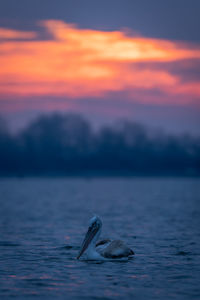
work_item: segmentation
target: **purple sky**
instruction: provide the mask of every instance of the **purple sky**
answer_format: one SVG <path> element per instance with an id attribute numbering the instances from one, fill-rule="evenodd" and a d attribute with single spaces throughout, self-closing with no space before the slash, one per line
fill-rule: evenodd
<path id="1" fill-rule="evenodd" d="M 126 118 L 144 123 L 153 127 L 163 127 L 166 131 L 178 133 L 188 132 L 199 136 L 200 120 L 200 44 L 199 21 L 200 2 L 196 0 L 191 2 L 178 0 L 158 1 L 141 0 L 131 1 L 119 1 L 115 0 L 97 2 L 90 0 L 80 1 L 24 0 L 8 0 L 0 3 L 0 61 L 1 65 L 0 76 L 0 112 L 9 122 L 11 126 L 15 130 L 24 126 L 41 113 L 50 113 L 55 111 L 80 113 L 84 115 L 96 125 L 112 122 L 119 118 Z"/>

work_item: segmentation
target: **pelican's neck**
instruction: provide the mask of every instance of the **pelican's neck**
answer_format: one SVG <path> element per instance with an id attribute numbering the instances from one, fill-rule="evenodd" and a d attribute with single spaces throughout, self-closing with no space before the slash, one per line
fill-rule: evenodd
<path id="1" fill-rule="evenodd" d="M 86 251 L 87 255 L 87 256 L 89 259 L 94 257 L 95 256 L 100 256 L 98 252 L 97 252 L 95 248 L 96 248 L 96 243 L 99 238 L 99 237 L 101 233 L 101 228 L 100 228 L 92 240 L 88 247 Z"/>
<path id="2" fill-rule="evenodd" d="M 90 247 L 91 247 L 95 248 L 97 240 L 98 240 L 101 233 L 101 226 L 92 240 L 89 246 Z"/>

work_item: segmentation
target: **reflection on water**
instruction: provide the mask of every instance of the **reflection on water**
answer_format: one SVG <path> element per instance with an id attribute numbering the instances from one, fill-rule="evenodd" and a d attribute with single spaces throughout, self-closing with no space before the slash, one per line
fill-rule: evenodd
<path id="1" fill-rule="evenodd" d="M 46 179 L 1 179 L 0 184 L 1 203 L 0 222 L 0 298 L 17 296 L 21 299 L 32 296 L 49 297 L 67 297 L 73 299 L 171 299 L 196 299 L 200 296 L 199 285 L 200 271 L 199 267 L 200 249 L 199 237 L 200 189 L 200 179 L 159 179 L 155 178 L 103 179 L 83 179 Z M 87 228 L 88 222 L 93 213 L 100 215 L 103 221 L 102 237 L 120 238 L 124 240 L 132 247 L 136 254 L 134 258 L 123 262 L 107 262 L 77 261 L 76 256 Z"/>

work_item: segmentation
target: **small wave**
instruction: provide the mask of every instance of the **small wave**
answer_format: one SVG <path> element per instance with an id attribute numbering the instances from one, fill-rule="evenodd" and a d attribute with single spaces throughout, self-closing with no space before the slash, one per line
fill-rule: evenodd
<path id="1" fill-rule="evenodd" d="M 0 247 L 18 247 L 21 245 L 17 243 L 13 243 L 8 241 L 0 241 Z"/>
<path id="2" fill-rule="evenodd" d="M 65 249 L 70 250 L 68 249 L 73 249 L 73 246 L 70 245 L 66 245 L 60 248 Z"/>
<path id="3" fill-rule="evenodd" d="M 74 249 L 72 250 L 77 250 L 80 248 L 75 246 L 69 245 L 65 245 L 57 248 L 59 250 L 69 250 Z"/>
<path id="4" fill-rule="evenodd" d="M 192 253 L 188 251 L 179 251 L 175 254 L 177 255 L 184 256 L 189 255 Z"/>

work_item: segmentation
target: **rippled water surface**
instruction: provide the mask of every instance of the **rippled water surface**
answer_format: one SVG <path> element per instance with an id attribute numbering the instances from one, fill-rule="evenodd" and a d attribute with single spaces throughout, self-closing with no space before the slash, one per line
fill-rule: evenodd
<path id="1" fill-rule="evenodd" d="M 26 179 L 0 179 L 0 299 L 6 299 L 12 297 L 23 299 L 30 298 L 37 298 L 98 299 L 200 299 L 200 266 L 200 179 L 147 178 L 105 179 L 32 178 Z M 88 220 L 95 213 L 101 216 L 103 222 L 102 237 L 120 238 L 127 242 L 136 253 L 134 258 L 126 262 L 97 262 L 77 261 L 75 258 L 87 228 Z"/>

